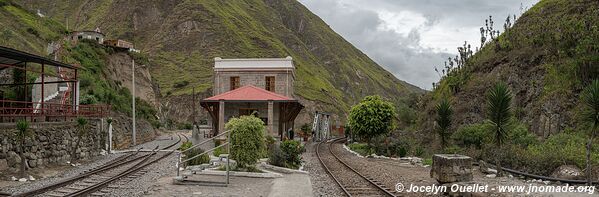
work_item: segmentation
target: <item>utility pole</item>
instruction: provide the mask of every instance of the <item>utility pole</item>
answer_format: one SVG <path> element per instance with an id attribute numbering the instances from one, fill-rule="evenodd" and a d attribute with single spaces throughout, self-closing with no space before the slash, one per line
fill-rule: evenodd
<path id="1" fill-rule="evenodd" d="M 136 107 L 135 100 L 135 63 L 133 59 L 132 62 L 132 117 L 133 121 L 132 128 L 132 139 L 133 145 L 136 145 L 136 112 L 135 105 Z"/>

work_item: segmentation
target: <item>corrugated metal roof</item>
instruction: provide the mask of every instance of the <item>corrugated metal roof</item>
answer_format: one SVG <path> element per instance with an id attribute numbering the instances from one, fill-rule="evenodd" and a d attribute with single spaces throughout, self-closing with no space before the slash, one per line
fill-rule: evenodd
<path id="1" fill-rule="evenodd" d="M 215 69 L 237 69 L 242 68 L 240 69 L 249 68 L 289 68 L 294 69 L 293 61 L 292 57 L 289 56 L 285 58 L 258 58 L 236 59 L 223 59 L 219 57 L 215 58 Z"/>
<path id="2" fill-rule="evenodd" d="M 77 69 L 78 67 L 68 64 L 56 61 L 40 56 L 21 51 L 14 49 L 6 47 L 0 46 L 0 64 L 4 64 L 11 65 L 23 62 L 30 62 L 54 66 L 63 67 L 74 69 Z"/>
<path id="3" fill-rule="evenodd" d="M 217 101 L 221 100 L 234 101 L 266 101 L 270 100 L 277 101 L 287 101 L 296 100 L 291 98 L 268 91 L 267 90 L 250 85 L 235 89 L 218 95 L 217 95 L 204 99 L 204 101 Z"/>

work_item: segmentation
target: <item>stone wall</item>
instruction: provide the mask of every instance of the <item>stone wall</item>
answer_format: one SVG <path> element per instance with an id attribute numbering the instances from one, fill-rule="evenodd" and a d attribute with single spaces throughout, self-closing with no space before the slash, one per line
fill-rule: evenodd
<path id="1" fill-rule="evenodd" d="M 112 121 L 113 129 L 113 149 L 124 149 L 129 148 L 132 144 L 132 118 L 121 114 L 120 114 L 113 117 L 113 123 Z M 158 134 L 156 130 L 152 126 L 149 122 L 140 118 L 136 118 L 136 143 L 139 144 L 145 142 L 152 141 Z M 107 127 L 106 122 L 104 127 Z"/>
<path id="2" fill-rule="evenodd" d="M 43 123 L 30 123 L 30 127 L 32 135 L 26 138 L 25 143 L 25 156 L 29 168 L 35 168 L 50 164 L 63 164 L 70 160 L 72 156 L 72 149 L 77 141 L 77 127 L 75 122 L 45 122 Z M 5 170 L 8 168 L 19 168 L 21 160 L 19 156 L 19 145 L 14 135 L 16 131 L 16 127 L 14 123 L 2 123 L 0 126 L 0 170 Z M 88 131 L 81 140 L 79 146 L 76 151 L 79 159 L 84 159 L 99 155 L 105 144 L 105 133 L 100 128 L 101 120 L 89 119 L 87 127 Z"/>

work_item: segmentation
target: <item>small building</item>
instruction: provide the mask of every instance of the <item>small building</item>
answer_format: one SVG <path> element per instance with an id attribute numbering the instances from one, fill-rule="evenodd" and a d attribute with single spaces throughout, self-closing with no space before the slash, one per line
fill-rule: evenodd
<path id="1" fill-rule="evenodd" d="M 118 39 L 109 39 L 111 40 L 106 40 L 104 41 L 104 45 L 107 46 L 119 48 L 127 49 L 134 49 L 134 47 L 133 43 L 124 40 Z"/>
<path id="2" fill-rule="evenodd" d="M 224 131 L 224 125 L 229 119 L 240 116 L 254 114 L 263 120 L 267 127 L 268 134 L 282 138 L 287 137 L 286 131 L 294 127 L 294 121 L 298 114 L 304 107 L 298 100 L 293 98 L 293 84 L 295 76 L 293 61 L 291 57 L 283 58 L 228 59 L 215 58 L 213 96 L 202 100 L 201 105 L 211 116 L 214 134 Z"/>
<path id="3" fill-rule="evenodd" d="M 99 28 L 94 29 L 96 30 L 90 31 L 76 31 L 72 33 L 71 34 L 68 38 L 70 40 L 75 43 L 81 40 L 86 39 L 91 40 L 95 40 L 99 44 L 103 44 L 105 35 L 101 32 Z"/>

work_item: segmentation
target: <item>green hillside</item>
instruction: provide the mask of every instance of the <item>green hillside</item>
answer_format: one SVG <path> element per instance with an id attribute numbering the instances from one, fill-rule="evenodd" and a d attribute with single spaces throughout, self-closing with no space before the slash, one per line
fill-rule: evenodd
<path id="1" fill-rule="evenodd" d="M 546 137 L 568 130 L 575 129 L 582 130 L 586 126 L 580 120 L 581 107 L 578 94 L 594 79 L 599 76 L 599 2 L 591 0 L 542 0 L 519 18 L 512 27 L 505 30 L 496 26 L 503 33 L 495 40 L 490 42 L 468 59 L 462 68 L 454 70 L 442 79 L 434 90 L 425 96 L 420 124 L 423 130 L 431 131 L 435 105 L 442 96 L 450 96 L 455 108 L 454 128 L 480 122 L 484 119 L 486 93 L 489 87 L 498 81 L 502 81 L 508 84 L 514 96 L 513 106 L 516 118 L 527 126 L 529 130 L 542 137 Z M 502 24 L 505 18 L 495 17 L 495 24 Z"/>
<path id="2" fill-rule="evenodd" d="M 69 24 L 69 30 L 93 29 L 99 26 L 110 38 L 121 38 L 134 41 L 137 48 L 149 54 L 152 76 L 159 83 L 161 95 L 168 97 L 190 94 L 193 87 L 208 94 L 212 85 L 213 57 L 231 58 L 274 57 L 292 56 L 297 67 L 295 89 L 300 98 L 318 103 L 311 108 L 332 111 L 341 114 L 365 95 L 379 94 L 401 105 L 412 98 L 411 94 L 421 94 L 421 90 L 396 78 L 334 32 L 328 25 L 298 2 L 294 0 L 252 0 L 230 1 L 207 0 L 163 1 L 59 1 L 45 2 L 22 0 L 20 4 L 32 10 L 40 9 L 43 13 L 64 24 Z M 174 85 L 178 83 L 187 85 L 183 87 Z"/>
<path id="3" fill-rule="evenodd" d="M 82 69 L 79 75 L 81 92 L 81 103 L 86 104 L 104 103 L 111 105 L 114 111 L 127 115 L 131 115 L 131 94 L 129 90 L 123 87 L 115 81 L 106 77 L 106 71 L 107 57 L 111 55 L 114 51 L 96 43 L 84 41 L 74 46 L 69 43 L 63 43 L 62 39 L 66 34 L 66 28 L 60 23 L 48 18 L 40 17 L 16 4 L 9 1 L 0 1 L 0 16 L 1 32 L 0 45 L 41 55 L 47 54 L 46 48 L 48 43 L 55 42 L 62 44 L 65 49 L 60 54 L 58 58 L 67 63 L 81 65 Z M 158 127 L 158 123 L 153 115 L 156 113 L 152 106 L 146 102 L 138 99 L 138 107 L 137 114 L 139 118 L 146 119 Z M 16 97 L 13 88 L 1 87 L 8 98 Z M 39 75 L 30 72 L 27 75 L 27 80 L 32 83 Z M 31 65 L 34 70 L 39 70 L 40 65 Z M 6 69 L 7 74 L 13 74 L 11 69 Z M 31 91 L 31 85 L 28 90 Z"/>

